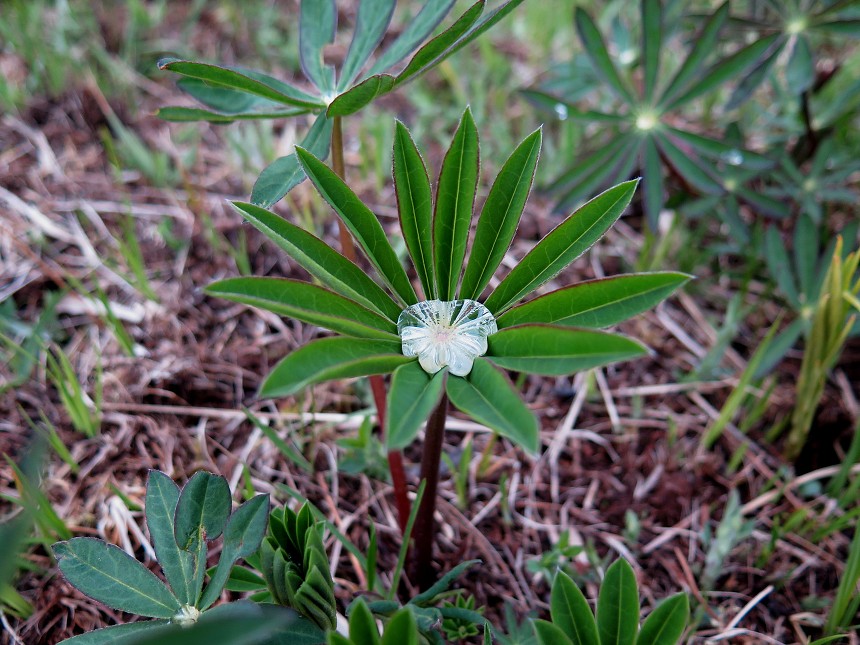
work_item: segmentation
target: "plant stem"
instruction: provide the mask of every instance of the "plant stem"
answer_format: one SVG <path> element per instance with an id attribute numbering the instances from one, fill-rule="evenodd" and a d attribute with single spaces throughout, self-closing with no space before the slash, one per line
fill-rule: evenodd
<path id="1" fill-rule="evenodd" d="M 426 486 L 414 529 L 415 543 L 415 555 L 414 564 L 416 582 L 421 590 L 429 588 L 435 581 L 435 573 L 433 569 L 434 518 L 440 466 L 448 404 L 448 396 L 444 394 L 428 420 L 426 427 L 424 447 L 421 466 L 421 479 L 426 482 Z"/>
<path id="2" fill-rule="evenodd" d="M 333 122 L 331 145 L 332 163 L 333 169 L 340 178 L 345 180 L 345 170 L 343 144 L 343 138 L 341 117 L 334 117 Z M 339 236 L 342 252 L 345 257 L 353 261 L 355 260 L 355 250 L 353 241 L 346 227 L 342 221 L 338 219 L 339 229 Z"/>
<path id="3" fill-rule="evenodd" d="M 404 531 L 410 512 L 410 504 L 407 494 L 407 484 L 401 451 L 393 451 L 388 453 L 388 460 L 392 481 L 400 529 Z M 345 179 L 345 168 L 342 124 L 341 117 L 334 117 L 331 144 L 332 167 L 335 172 L 341 179 Z M 384 378 L 380 375 L 369 376 L 381 433 L 384 433 L 386 409 L 386 389 Z M 355 249 L 352 237 L 342 221 L 338 220 L 340 242 L 342 253 L 348 260 L 355 261 L 356 257 Z"/>

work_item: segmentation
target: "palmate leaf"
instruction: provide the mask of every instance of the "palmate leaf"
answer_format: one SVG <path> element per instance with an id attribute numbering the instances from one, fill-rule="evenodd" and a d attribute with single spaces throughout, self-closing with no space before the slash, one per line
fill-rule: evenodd
<path id="1" fill-rule="evenodd" d="M 297 280 L 278 278 L 247 277 L 226 279 L 215 283 L 206 288 L 207 294 L 271 311 L 279 315 L 293 318 L 343 334 L 362 338 L 397 339 L 396 326 L 392 321 L 347 298 L 307 282 Z"/>
<path id="2" fill-rule="evenodd" d="M 554 291 L 506 311 L 496 320 L 499 329 L 527 323 L 533 323 L 594 328 L 608 327 L 628 319 L 653 307 L 663 300 L 689 279 L 689 275 L 672 272 L 655 272 L 653 273 L 631 274 L 589 281 Z"/>
<path id="3" fill-rule="evenodd" d="M 166 585 L 140 563 L 119 548 L 94 538 L 80 537 L 53 544 L 53 552 L 58 561 L 60 570 L 71 584 L 90 597 L 112 608 L 142 616 L 157 618 L 172 618 L 180 609 L 180 602 L 169 590 Z"/>
<path id="4" fill-rule="evenodd" d="M 174 593 L 182 604 L 194 604 L 197 593 L 193 585 L 193 559 L 191 554 L 179 548 L 176 542 L 174 531 L 174 515 L 180 495 L 180 489 L 165 473 L 150 469 L 147 484 L 145 506 L 146 519 L 153 546 L 159 563 Z"/>
<path id="5" fill-rule="evenodd" d="M 541 130 L 538 129 L 526 138 L 514 151 L 505 163 L 491 188 L 481 212 L 469 259 L 460 290 L 460 298 L 477 299 L 489 282 L 500 263 L 513 238 L 532 184 L 541 146 Z"/>
<path id="6" fill-rule="evenodd" d="M 437 187 L 433 224 L 433 240 L 436 275 L 439 298 L 444 301 L 452 300 L 456 291 L 467 246 L 469 229 L 478 180 L 479 162 L 479 146 L 477 129 L 469 107 L 463 115 L 442 164 Z"/>
<path id="7" fill-rule="evenodd" d="M 341 69 L 337 87 L 338 91 L 342 91 L 350 86 L 357 76 L 362 67 L 381 40 L 390 22 L 396 4 L 395 0 L 364 0 L 359 4 L 355 30 L 351 44 Z"/>
<path id="8" fill-rule="evenodd" d="M 430 182 L 425 165 L 418 150 L 407 129 L 401 122 L 397 121 L 394 143 L 393 158 L 393 173 L 400 225 L 410 256 L 424 291 L 425 299 L 435 299 L 437 293 L 433 265 L 433 208 Z"/>
<path id="9" fill-rule="evenodd" d="M 304 149 L 297 147 L 297 154 L 305 172 L 325 200 L 332 206 L 382 277 L 407 306 L 416 303 L 417 297 L 407 275 L 386 236 L 378 219 L 340 178 L 320 160 Z"/>
<path id="10" fill-rule="evenodd" d="M 638 184 L 638 179 L 611 188 L 582 206 L 546 236 L 511 270 L 485 302 L 485 306 L 495 314 L 501 313 L 523 297 L 554 277 L 595 243 L 617 220 L 630 202 Z"/>
<path id="11" fill-rule="evenodd" d="M 503 329 L 488 338 L 489 349 L 488 358 L 501 367 L 512 370 L 545 375 L 563 375 L 613 362 L 635 358 L 647 354 L 648 350 L 640 343 L 620 335 L 597 331 L 531 324 Z"/>
<path id="12" fill-rule="evenodd" d="M 323 285 L 345 297 L 353 300 L 385 316 L 392 321 L 396 321 L 402 310 L 384 290 L 360 268 L 317 237 L 272 212 L 249 203 L 235 202 L 233 204 L 249 222 L 276 244 Z"/>
<path id="13" fill-rule="evenodd" d="M 601 645 L 594 617 L 587 601 L 579 588 L 565 572 L 559 571 L 552 585 L 550 610 L 553 623 L 569 638 L 572 645 Z"/>
<path id="14" fill-rule="evenodd" d="M 452 404 L 478 422 L 506 437 L 533 454 L 537 452 L 539 447 L 539 436 L 537 420 L 504 375 L 493 367 L 484 357 L 476 359 L 471 372 L 466 378 L 448 378 L 446 390 Z"/>
<path id="15" fill-rule="evenodd" d="M 305 175 L 298 162 L 297 156 L 293 153 L 277 159 L 264 169 L 254 184 L 251 195 L 251 201 L 256 205 L 267 208 L 276 203 L 294 187 L 304 180 Z M 327 157 L 330 145 L 333 122 L 326 117 L 325 113 L 320 113 L 309 130 L 302 142 L 303 147 L 319 158 L 323 159 Z"/>
<path id="16" fill-rule="evenodd" d="M 596 619 L 601 645 L 634 645 L 639 627 L 639 602 L 638 589 L 634 572 L 628 562 L 621 558 L 608 567 L 599 592 L 596 614 Z"/>
<path id="17" fill-rule="evenodd" d="M 329 380 L 371 375 L 391 372 L 401 365 L 415 359 L 406 357 L 400 352 L 400 342 L 360 339 L 345 337 L 333 337 L 313 341 L 290 354 L 279 362 L 265 380 L 260 391 L 261 397 L 274 397 L 287 396 L 318 382 Z"/>
<path id="18" fill-rule="evenodd" d="M 396 368 L 394 372 L 388 394 L 385 436 L 388 450 L 399 450 L 410 444 L 415 438 L 420 428 L 439 401 L 444 390 L 445 371 L 441 370 L 434 375 L 430 375 L 422 369 L 416 360 Z"/>
<path id="19" fill-rule="evenodd" d="M 300 9 L 299 36 L 300 61 L 305 74 L 324 94 L 334 91 L 334 70 L 329 66 L 325 66 L 323 62 L 323 49 L 334 40 L 337 24 L 337 12 L 335 0 L 302 0 Z"/>

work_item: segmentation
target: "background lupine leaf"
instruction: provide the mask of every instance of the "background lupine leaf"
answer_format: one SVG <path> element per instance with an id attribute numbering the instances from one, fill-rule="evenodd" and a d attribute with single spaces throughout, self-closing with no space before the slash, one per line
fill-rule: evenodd
<path id="1" fill-rule="evenodd" d="M 485 305 L 494 314 L 501 313 L 523 297 L 554 277 L 595 243 L 617 220 L 630 202 L 638 184 L 638 180 L 632 180 L 609 189 L 579 208 L 548 234 L 513 268 L 486 300 Z"/>
<path id="2" fill-rule="evenodd" d="M 417 297 L 407 275 L 375 214 L 370 211 L 344 182 L 330 169 L 324 163 L 302 148 L 297 148 L 297 154 L 305 172 L 325 200 L 333 207 L 382 277 L 399 297 L 408 305 L 416 303 Z"/>
<path id="3" fill-rule="evenodd" d="M 467 107 L 444 158 L 438 180 L 433 221 L 433 245 L 439 297 L 443 301 L 451 300 L 456 292 L 466 251 L 470 224 L 478 180 L 479 162 L 479 146 L 477 129 L 470 110 Z"/>
<path id="4" fill-rule="evenodd" d="M 390 320 L 351 300 L 326 289 L 304 281 L 281 278 L 242 277 L 228 279 L 211 284 L 205 289 L 208 294 L 274 312 L 281 316 L 290 317 L 340 333 L 363 338 L 398 339 L 396 325 Z"/>
<path id="5" fill-rule="evenodd" d="M 279 362 L 265 380 L 260 391 L 261 397 L 275 397 L 286 396 L 301 390 L 310 385 L 327 380 L 371 375 L 391 372 L 399 366 L 414 359 L 403 356 L 400 349 L 400 343 L 344 337 L 332 337 L 314 341 L 291 353 Z"/>
<path id="6" fill-rule="evenodd" d="M 315 236 L 272 212 L 252 204 L 240 202 L 232 203 L 248 221 L 282 249 L 303 268 L 326 287 L 383 315 L 394 322 L 402 310 L 383 289 L 368 276 L 366 272 Z"/>
<path id="7" fill-rule="evenodd" d="M 94 538 L 79 537 L 53 545 L 53 552 L 58 561 L 60 570 L 70 583 L 85 594 L 112 608 L 141 616 L 157 618 L 172 618 L 180 608 L 180 602 L 169 590 L 166 585 L 140 563 L 119 548 Z"/>
<path id="8" fill-rule="evenodd" d="M 663 30 L 661 0 L 641 0 L 641 20 L 643 51 L 644 89 L 643 95 L 646 101 L 651 101 L 655 91 L 659 72 L 662 35 Z"/>
<path id="9" fill-rule="evenodd" d="M 492 186 L 482 209 L 460 291 L 460 297 L 470 299 L 478 298 L 494 274 L 513 238 L 531 188 L 541 146 L 541 130 L 538 129 L 527 137 L 514 151 L 502 167 Z"/>
<path id="10" fill-rule="evenodd" d="M 603 332 L 542 325 L 528 324 L 503 329 L 488 338 L 489 350 L 488 357 L 496 364 L 506 369 L 544 375 L 564 375 L 617 361 L 626 360 L 647 354 L 647 349 L 639 343 L 623 336 Z"/>
<path id="11" fill-rule="evenodd" d="M 631 90 L 620 75 L 608 52 L 602 36 L 592 19 L 584 9 L 577 7 L 575 11 L 575 18 L 576 28 L 587 54 L 591 61 L 595 70 L 613 91 L 624 101 L 628 103 L 635 103 L 635 99 Z"/>
<path id="12" fill-rule="evenodd" d="M 409 132 L 401 122 L 397 121 L 395 135 L 393 153 L 393 172 L 400 227 L 411 258 L 424 292 L 425 299 L 435 299 L 437 294 L 433 263 L 433 210 L 430 180 L 422 158 Z"/>
<path id="13" fill-rule="evenodd" d="M 685 274 L 672 272 L 654 272 L 652 273 L 630 274 L 584 282 L 551 292 L 528 302 L 508 310 L 497 319 L 499 329 L 526 323 L 536 323 L 593 328 L 603 328 L 622 322 L 657 305 L 691 277 Z"/>
<path id="14" fill-rule="evenodd" d="M 536 416 L 527 407 L 506 377 L 483 358 L 477 358 L 474 363 L 472 370 L 466 378 L 448 378 L 446 389 L 451 402 L 454 406 L 499 434 L 508 438 L 533 454 L 537 452 L 539 447 L 539 434 Z"/>

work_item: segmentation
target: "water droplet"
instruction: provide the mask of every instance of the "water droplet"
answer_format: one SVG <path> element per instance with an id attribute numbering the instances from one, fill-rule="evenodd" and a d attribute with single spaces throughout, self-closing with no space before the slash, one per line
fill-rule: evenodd
<path id="1" fill-rule="evenodd" d="M 725 152 L 721 154 L 721 159 L 729 165 L 738 166 L 742 164 L 744 160 L 743 154 L 737 149 L 733 149 Z"/>
<path id="2" fill-rule="evenodd" d="M 561 103 L 558 103 L 554 106 L 554 110 L 559 120 L 566 120 L 568 117 L 568 110 L 567 106 Z"/>
<path id="3" fill-rule="evenodd" d="M 399 316 L 397 326 L 402 341 L 402 353 L 406 356 L 418 356 L 421 367 L 428 373 L 433 374 L 447 366 L 451 374 L 465 377 L 471 370 L 475 358 L 486 353 L 488 348 L 487 337 L 498 331 L 494 317 L 485 306 L 475 301 L 465 299 L 452 301 L 433 300 L 420 302 L 405 309 Z"/>

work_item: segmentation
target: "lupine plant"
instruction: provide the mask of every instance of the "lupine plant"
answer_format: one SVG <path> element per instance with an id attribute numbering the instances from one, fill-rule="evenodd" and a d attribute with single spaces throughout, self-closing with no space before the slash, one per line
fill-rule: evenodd
<path id="1" fill-rule="evenodd" d="M 265 309 L 331 330 L 337 334 L 313 341 L 282 359 L 265 379 L 260 396 L 287 396 L 326 380 L 391 373 L 384 438 L 390 451 L 409 445 L 427 420 L 421 475 L 428 484 L 415 528 L 417 576 L 424 587 L 432 582 L 431 558 L 435 499 L 448 404 L 535 455 L 541 445 L 538 422 L 507 377 L 507 370 L 547 375 L 562 375 L 644 355 L 648 350 L 635 340 L 601 330 L 656 305 L 690 277 L 679 273 L 632 274 L 560 288 L 518 305 L 592 246 L 620 216 L 632 198 L 638 181 L 628 181 L 613 187 L 575 211 L 544 238 L 484 297 L 485 292 L 511 243 L 531 187 L 541 143 L 540 129 L 527 137 L 510 155 L 492 185 L 479 215 L 471 249 L 466 253 L 478 180 L 479 152 L 477 129 L 468 109 L 462 118 L 440 170 L 435 197 L 422 157 L 406 127 L 398 122 L 394 139 L 393 172 L 401 229 L 420 288 L 414 287 L 375 215 L 335 173 L 308 151 L 297 147 L 297 157 L 306 175 L 353 235 L 383 284 L 377 284 L 364 270 L 309 233 L 266 210 L 248 203 L 235 203 L 245 217 L 323 285 L 298 280 L 255 277 L 227 279 L 209 286 L 207 293 Z"/>
<path id="2" fill-rule="evenodd" d="M 455 0 L 427 0 L 391 43 L 377 51 L 393 17 L 396 0 L 364 0 L 359 3 L 355 28 L 347 55 L 338 71 L 324 60 L 324 48 L 333 42 L 337 31 L 337 8 L 335 0 L 302 0 L 299 19 L 299 46 L 301 67 L 310 89 L 306 90 L 259 71 L 172 58 L 160 59 L 158 67 L 184 76 L 179 87 L 206 107 L 196 108 L 173 106 L 160 109 L 158 115 L 167 121 L 208 121 L 214 123 L 228 123 L 239 120 L 287 118 L 316 114 L 315 121 L 303 139 L 302 146 L 324 158 L 330 146 L 337 149 L 342 147 L 341 117 L 356 113 L 379 97 L 393 91 L 434 67 L 485 32 L 511 12 L 523 0 L 508 0 L 485 15 L 486 0 L 478 0 L 440 34 L 427 40 L 434 30 L 452 10 Z M 305 178 L 296 155 L 292 153 L 276 160 L 261 173 L 250 196 L 253 203 L 267 207 L 277 202 Z M 396 73 L 391 70 L 400 66 L 414 52 L 409 62 Z M 375 52 L 373 63 L 366 66 Z"/>
<path id="3" fill-rule="evenodd" d="M 771 167 L 773 162 L 761 155 L 690 130 L 677 123 L 676 115 L 692 106 L 693 102 L 721 87 L 724 83 L 750 67 L 779 38 L 775 34 L 755 41 L 724 57 L 714 57 L 721 32 L 729 17 L 729 2 L 725 3 L 708 17 L 688 53 L 674 70 L 666 69 L 664 52 L 671 33 L 660 0 L 642 0 L 640 19 L 642 48 L 634 68 L 641 72 L 642 84 L 636 84 L 631 70 L 619 69 L 595 23 L 584 9 L 576 8 L 575 16 L 576 28 L 588 59 L 612 100 L 612 108 L 583 109 L 576 100 L 539 88 L 526 91 L 526 96 L 560 118 L 602 124 L 599 143 L 589 155 L 558 175 L 549 187 L 558 197 L 558 209 L 562 210 L 581 201 L 595 190 L 627 178 L 638 167 L 643 177 L 644 205 L 649 222 L 654 226 L 665 201 L 664 168 L 678 176 L 683 183 L 706 195 L 731 195 L 769 211 L 780 208 L 778 204 L 737 183 L 725 183 L 720 166 L 725 164 L 756 173 Z"/>

